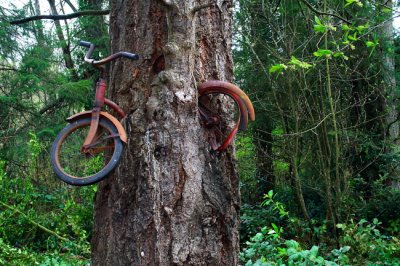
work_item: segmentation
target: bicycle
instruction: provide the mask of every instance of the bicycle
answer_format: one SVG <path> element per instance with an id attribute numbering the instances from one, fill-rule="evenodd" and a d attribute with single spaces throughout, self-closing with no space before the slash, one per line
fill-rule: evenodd
<path id="1" fill-rule="evenodd" d="M 77 186 L 91 185 L 98 182 L 107 176 L 119 163 L 123 149 L 123 143 L 127 144 L 127 133 L 119 120 L 108 112 L 101 111 L 105 104 L 116 112 L 120 119 L 125 118 L 125 113 L 117 104 L 106 98 L 105 64 L 120 57 L 124 57 L 134 60 L 138 59 L 139 55 L 126 52 L 119 52 L 101 60 L 97 61 L 91 58 L 96 45 L 82 40 L 79 45 L 89 48 L 85 56 L 84 61 L 91 64 L 101 72 L 100 77 L 96 85 L 96 90 L 94 106 L 91 111 L 85 111 L 74 115 L 66 119 L 69 123 L 57 136 L 51 148 L 50 156 L 53 169 L 58 178 L 69 184 Z M 228 147 L 239 130 L 246 130 L 248 123 L 248 118 L 255 120 L 254 108 L 248 96 L 239 88 L 231 83 L 220 81 L 207 81 L 198 87 L 199 96 L 198 101 L 200 119 L 207 132 L 209 142 L 213 150 L 222 151 Z M 236 111 L 232 114 L 221 109 L 228 101 L 224 96 L 233 99 Z M 237 122 L 230 123 L 232 117 Z"/>
<path id="2" fill-rule="evenodd" d="M 120 57 L 125 57 L 134 60 L 140 59 L 138 55 L 126 52 L 119 52 L 101 60 L 97 61 L 91 58 L 95 45 L 89 42 L 84 41 L 80 41 L 79 45 L 89 48 L 85 56 L 84 61 L 91 64 L 100 71 L 100 77 L 96 84 L 96 90 L 94 106 L 91 111 L 85 111 L 74 115 L 66 119 L 69 123 L 58 135 L 53 143 L 50 154 L 51 162 L 54 171 L 61 180 L 69 184 L 78 186 L 89 185 L 98 182 L 106 176 L 118 165 L 123 149 L 123 143 L 127 143 L 127 135 L 124 128 L 118 119 L 109 113 L 100 110 L 106 105 L 116 112 L 121 120 L 125 117 L 124 111 L 115 103 L 105 97 L 106 89 L 105 64 Z"/>

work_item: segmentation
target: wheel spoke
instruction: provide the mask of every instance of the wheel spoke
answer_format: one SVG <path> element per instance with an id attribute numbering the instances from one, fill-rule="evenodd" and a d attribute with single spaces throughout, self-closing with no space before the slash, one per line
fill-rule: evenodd
<path id="1" fill-rule="evenodd" d="M 95 174 L 102 170 L 108 163 L 111 157 L 112 156 L 106 155 L 112 153 L 115 148 L 114 139 L 111 132 L 99 124 L 98 130 L 90 147 L 88 152 L 82 152 L 81 149 L 88 132 L 90 124 L 78 127 L 69 134 L 64 140 L 61 145 L 59 153 L 59 161 L 62 168 L 65 173 L 71 176 L 78 177 L 90 176 Z"/>

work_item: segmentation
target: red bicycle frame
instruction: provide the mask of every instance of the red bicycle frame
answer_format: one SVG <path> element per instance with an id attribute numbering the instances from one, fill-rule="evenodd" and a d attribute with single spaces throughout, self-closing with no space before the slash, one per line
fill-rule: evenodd
<path id="1" fill-rule="evenodd" d="M 101 74 L 96 86 L 96 90 L 94 106 L 92 110 L 79 113 L 72 116 L 67 119 L 69 123 L 83 116 L 90 116 L 91 118 L 90 129 L 83 145 L 82 144 L 81 152 L 88 153 L 96 139 L 96 135 L 98 128 L 100 117 L 104 117 L 113 123 L 116 127 L 118 131 L 118 135 L 109 137 L 119 137 L 123 142 L 127 143 L 127 135 L 124 128 L 117 118 L 106 112 L 102 112 L 101 109 L 106 105 L 116 112 L 122 120 L 125 116 L 124 111 L 115 103 L 105 97 L 107 86 L 105 76 L 105 68 L 103 65 L 119 57 L 125 57 L 136 60 L 140 57 L 135 54 L 124 52 L 119 52 L 101 60 L 97 61 L 90 58 L 94 50 L 95 46 L 89 42 L 81 41 L 79 45 L 90 48 L 89 49 L 85 57 L 85 61 L 92 64 L 95 68 L 99 69 Z"/>

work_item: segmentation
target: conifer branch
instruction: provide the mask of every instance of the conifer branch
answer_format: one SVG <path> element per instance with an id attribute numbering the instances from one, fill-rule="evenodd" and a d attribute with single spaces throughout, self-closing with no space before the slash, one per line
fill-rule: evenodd
<path id="1" fill-rule="evenodd" d="M 108 15 L 110 12 L 110 10 L 83 10 L 85 11 L 81 11 L 69 14 L 61 15 L 39 15 L 25 18 L 11 21 L 9 23 L 12 25 L 17 25 L 25 23 L 32 21 L 47 19 L 56 20 L 65 20 L 79 17 L 84 16 L 93 16 Z"/>

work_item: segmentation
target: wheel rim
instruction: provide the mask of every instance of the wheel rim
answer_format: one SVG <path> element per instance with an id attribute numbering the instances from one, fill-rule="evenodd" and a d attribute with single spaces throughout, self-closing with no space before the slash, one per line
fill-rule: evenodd
<path id="1" fill-rule="evenodd" d="M 242 113 L 240 107 L 241 101 L 237 96 L 236 98 L 228 94 L 215 91 L 210 91 L 199 96 L 199 110 L 201 119 L 204 127 L 205 127 L 208 141 L 210 144 L 212 149 L 220 151 L 226 149 L 228 145 L 232 142 L 241 122 L 241 118 L 245 115 L 247 120 L 247 114 Z"/>
<path id="2" fill-rule="evenodd" d="M 61 172 L 72 178 L 83 179 L 91 177 L 102 171 L 111 161 L 115 148 L 115 138 L 111 129 L 100 123 L 94 140 L 86 152 L 82 152 L 82 146 L 88 133 L 90 124 L 90 120 L 80 124 L 78 123 L 68 130 L 58 142 L 55 152 L 55 163 Z"/>

